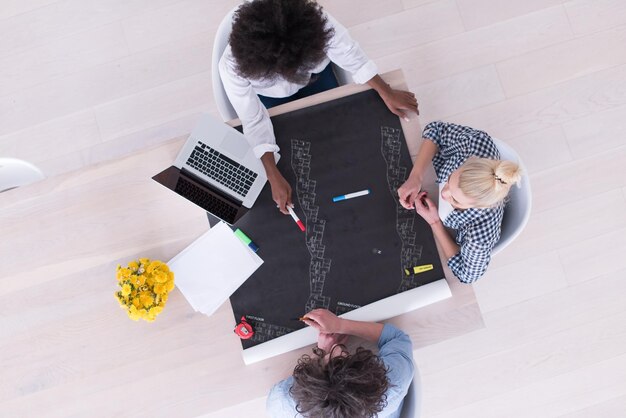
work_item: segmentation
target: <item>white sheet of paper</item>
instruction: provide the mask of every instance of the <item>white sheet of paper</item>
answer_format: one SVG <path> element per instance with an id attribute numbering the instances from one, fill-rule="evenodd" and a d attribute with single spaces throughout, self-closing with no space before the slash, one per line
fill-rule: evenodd
<path id="1" fill-rule="evenodd" d="M 196 240 L 176 256 L 169 261 L 168 265 L 175 275 L 175 285 L 183 294 L 194 309 L 207 315 L 211 315 L 245 282 L 264 261 L 253 252 L 235 236 L 232 230 L 225 223 L 220 222 Z"/>

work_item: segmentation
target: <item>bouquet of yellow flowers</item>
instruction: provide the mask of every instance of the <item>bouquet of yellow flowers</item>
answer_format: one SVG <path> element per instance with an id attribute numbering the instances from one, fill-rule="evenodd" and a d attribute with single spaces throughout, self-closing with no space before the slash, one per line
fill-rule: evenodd
<path id="1" fill-rule="evenodd" d="M 120 290 L 114 294 L 123 309 L 127 311 L 129 317 L 133 320 L 143 319 L 149 322 L 154 321 L 156 317 L 163 309 L 168 298 L 168 294 L 174 287 L 174 275 L 165 263 L 158 260 L 151 260 L 144 257 L 138 260 L 129 262 L 127 267 L 117 266 L 117 279 Z"/>

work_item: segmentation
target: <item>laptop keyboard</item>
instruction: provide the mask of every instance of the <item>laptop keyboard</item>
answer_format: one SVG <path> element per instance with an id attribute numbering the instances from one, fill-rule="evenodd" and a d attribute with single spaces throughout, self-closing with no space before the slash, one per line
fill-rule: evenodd
<path id="1" fill-rule="evenodd" d="M 198 141 L 186 164 L 192 167 L 240 195 L 245 197 L 258 174 L 252 171 L 208 146 L 200 141 Z"/>
<path id="2" fill-rule="evenodd" d="M 234 222 L 238 209 L 224 202 L 181 176 L 178 181 L 176 186 L 175 191 L 189 200 L 221 219 L 231 224 Z"/>

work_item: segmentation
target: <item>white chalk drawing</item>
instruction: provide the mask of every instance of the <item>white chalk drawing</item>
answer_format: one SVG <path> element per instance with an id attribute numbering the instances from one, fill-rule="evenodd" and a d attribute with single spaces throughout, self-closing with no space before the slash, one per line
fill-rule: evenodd
<path id="1" fill-rule="evenodd" d="M 318 218 L 319 208 L 315 203 L 316 180 L 310 179 L 311 159 L 310 149 L 311 143 L 307 141 L 292 139 L 291 144 L 291 165 L 296 177 L 296 194 L 299 206 L 304 211 L 306 229 L 305 238 L 307 247 L 311 257 L 309 269 L 310 287 L 310 295 L 305 306 L 304 313 L 317 308 L 329 308 L 331 298 L 323 295 L 324 283 L 331 267 L 331 258 L 324 257 L 325 249 L 323 238 L 326 220 Z"/>
<path id="2" fill-rule="evenodd" d="M 396 229 L 402 243 L 399 273 L 401 277 L 401 282 L 398 289 L 398 293 L 417 287 L 416 277 L 412 275 L 408 276 L 404 273 L 404 269 L 416 266 L 421 258 L 422 254 L 423 246 L 416 243 L 415 222 L 417 216 L 415 210 L 407 210 L 399 203 L 397 189 L 403 184 L 407 177 L 407 168 L 400 165 L 401 149 L 401 129 L 382 126 L 381 129 L 381 152 L 387 166 L 387 179 L 390 193 L 396 205 Z"/>
<path id="3" fill-rule="evenodd" d="M 271 324 L 248 318 L 248 321 L 252 327 L 254 331 L 251 341 L 260 343 L 268 341 L 279 337 L 292 332 L 296 330 L 287 327 Z"/>

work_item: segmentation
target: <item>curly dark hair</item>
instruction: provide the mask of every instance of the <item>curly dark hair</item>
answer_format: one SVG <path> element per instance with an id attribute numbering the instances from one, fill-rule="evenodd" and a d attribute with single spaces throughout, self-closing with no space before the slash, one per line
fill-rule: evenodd
<path id="1" fill-rule="evenodd" d="M 323 351 L 314 349 L 315 357 L 303 355 L 298 361 L 293 373 L 294 383 L 289 391 L 296 404 L 296 410 L 305 417 L 328 418 L 367 418 L 374 417 L 383 410 L 387 403 L 386 393 L 390 385 L 387 375 L 387 368 L 379 357 L 370 350 L 359 347 L 354 354 L 350 354 L 343 345 L 336 345 L 327 362 L 324 358 Z M 341 351 L 340 355 L 336 355 L 336 348 Z"/>
<path id="2" fill-rule="evenodd" d="M 239 75 L 248 79 L 273 79 L 279 76 L 291 82 L 304 83 L 308 82 L 308 73 L 325 58 L 328 43 L 333 35 L 334 29 L 326 27 L 327 21 L 321 6 L 310 0 L 257 0 L 243 4 L 235 13 L 233 25 L 229 40 L 233 55 L 236 61 Z"/>

